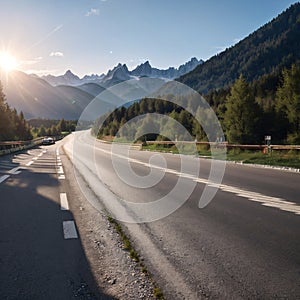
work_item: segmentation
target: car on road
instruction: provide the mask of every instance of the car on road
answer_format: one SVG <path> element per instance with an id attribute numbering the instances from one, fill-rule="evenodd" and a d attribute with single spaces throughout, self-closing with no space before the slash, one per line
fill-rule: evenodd
<path id="1" fill-rule="evenodd" d="M 47 137 L 42 140 L 42 145 L 50 145 L 55 144 L 55 140 L 51 137 Z"/>

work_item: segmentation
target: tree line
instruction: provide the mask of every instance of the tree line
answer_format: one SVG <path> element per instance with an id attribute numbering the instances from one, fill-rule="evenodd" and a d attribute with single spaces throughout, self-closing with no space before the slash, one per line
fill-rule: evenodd
<path id="1" fill-rule="evenodd" d="M 2 85 L 0 81 L 0 141 L 9 141 L 24 140 L 28 140 L 32 139 L 32 136 L 30 128 L 22 112 L 17 113 L 16 109 L 11 108 L 6 102 L 6 98 L 3 92 Z"/>
<path id="2" fill-rule="evenodd" d="M 73 120 L 65 120 L 63 117 L 61 120 L 57 120 L 47 119 L 37 118 L 39 119 L 32 119 L 28 121 L 29 124 L 31 128 L 31 131 L 34 137 L 51 136 L 56 136 L 65 135 L 65 134 L 70 132 L 75 131 L 76 127 L 77 121 Z"/>
<path id="3" fill-rule="evenodd" d="M 227 141 L 231 143 L 252 144 L 263 144 L 265 135 L 272 135 L 272 143 L 279 143 L 300 144 L 300 65 L 294 65 L 289 69 L 285 69 L 280 73 L 274 73 L 264 76 L 250 83 L 241 75 L 231 87 L 210 91 L 205 97 L 220 121 Z M 177 96 L 177 104 L 167 101 L 168 95 L 162 99 L 156 98 L 147 98 L 134 103 L 128 107 L 119 107 L 98 119 L 93 128 L 93 134 L 99 137 L 114 136 L 126 140 L 142 140 L 185 139 L 188 132 L 191 137 L 203 142 L 208 138 L 203 128 L 212 125 L 212 111 L 200 106 L 197 97 L 191 96 L 189 97 Z M 170 117 L 170 118 L 155 118 L 148 113 L 155 113 Z M 171 119 L 175 120 L 187 130 L 182 132 Z M 220 133 L 216 132 L 214 137 L 210 137 L 210 141 L 217 138 Z M 131 122 L 135 117 L 143 115 L 144 117 Z M 157 133 L 141 134 L 150 130 Z M 182 107 L 188 107 L 187 111 Z M 201 120 L 201 126 L 197 120 Z"/>
<path id="4" fill-rule="evenodd" d="M 12 108 L 7 104 L 5 95 L 4 95 L 2 86 L 0 81 L 0 141 L 13 141 L 24 140 L 22 141 L 30 140 L 37 137 L 50 136 L 59 136 L 75 130 L 77 121 L 73 120 L 66 120 L 63 118 L 60 120 L 40 119 L 42 118 L 37 119 L 25 120 L 23 112 L 18 113 L 16 109 Z"/>

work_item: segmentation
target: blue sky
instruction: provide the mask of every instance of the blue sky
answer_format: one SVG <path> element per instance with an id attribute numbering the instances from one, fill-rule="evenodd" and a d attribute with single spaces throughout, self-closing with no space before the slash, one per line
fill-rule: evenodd
<path id="1" fill-rule="evenodd" d="M 152 66 L 160 68 L 176 67 L 195 56 L 205 60 L 226 48 L 232 45 L 275 17 L 284 10 L 297 1 L 277 0 L 254 0 L 250 1 L 236 0 L 219 1 L 213 0 L 102 0 L 53 0 L 49 1 L 31 0 L 1 0 L 0 21 L 0 51 L 6 51 L 15 56 L 18 62 L 18 68 L 23 71 L 39 74 L 62 74 L 69 69 L 80 76 L 93 73 L 101 74 L 119 63 L 126 63 L 130 69 L 144 61 L 149 60 Z"/>

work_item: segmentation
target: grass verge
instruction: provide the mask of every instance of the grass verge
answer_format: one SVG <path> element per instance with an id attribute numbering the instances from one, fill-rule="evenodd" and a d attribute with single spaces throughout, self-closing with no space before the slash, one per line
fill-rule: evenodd
<path id="1" fill-rule="evenodd" d="M 273 151 L 272 153 L 264 154 L 260 152 L 256 151 L 257 152 L 243 151 L 238 152 L 236 151 L 229 151 L 227 155 L 227 160 L 235 161 L 239 161 L 248 164 L 255 164 L 275 166 L 283 167 L 296 168 L 300 168 L 300 154 L 295 151 Z"/>
<path id="2" fill-rule="evenodd" d="M 259 151 L 254 151 L 234 149 L 227 152 L 227 160 L 232 161 L 241 162 L 247 164 L 255 164 L 275 166 L 282 167 L 295 168 L 300 169 L 300 152 L 296 150 L 288 151 L 284 151 L 276 150 L 271 153 L 265 154 Z M 146 145 L 142 147 L 142 151 L 143 150 L 174 153 L 175 154 L 179 153 L 178 149 L 173 145 Z M 211 153 L 207 146 L 197 145 L 198 155 L 203 156 L 209 158 L 211 157 Z"/>

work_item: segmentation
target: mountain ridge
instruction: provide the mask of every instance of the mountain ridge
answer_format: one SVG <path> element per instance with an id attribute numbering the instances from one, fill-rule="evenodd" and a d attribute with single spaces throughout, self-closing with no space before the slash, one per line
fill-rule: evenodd
<path id="1" fill-rule="evenodd" d="M 252 81 L 272 72 L 280 72 L 284 68 L 288 68 L 294 63 L 300 60 L 300 45 L 299 41 L 300 31 L 300 4 L 299 2 L 292 5 L 272 20 L 264 25 L 230 48 L 212 57 L 197 67 L 192 71 L 176 79 L 177 80 L 204 94 L 213 89 L 218 89 L 226 87 L 232 84 L 242 73 L 248 81 Z"/>
<path id="2" fill-rule="evenodd" d="M 149 61 L 147 61 L 137 66 L 137 67 L 130 71 L 129 70 L 126 64 L 119 64 L 111 69 L 105 74 L 97 75 L 98 74 L 86 75 L 81 78 L 74 74 L 71 70 L 67 70 L 65 74 L 57 76 L 51 75 L 47 75 L 40 77 L 53 86 L 64 85 L 69 85 L 76 86 L 81 85 L 85 83 L 89 83 L 93 82 L 105 87 L 108 87 L 120 82 L 136 77 L 143 77 L 145 76 L 153 78 L 161 78 L 170 80 L 178 77 L 188 72 L 193 70 L 196 66 L 203 63 L 203 60 L 198 60 L 195 56 L 187 62 L 179 66 L 178 68 L 170 67 L 167 69 L 160 69 L 152 67 Z"/>

